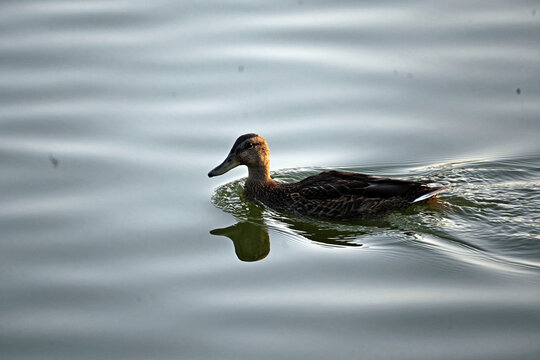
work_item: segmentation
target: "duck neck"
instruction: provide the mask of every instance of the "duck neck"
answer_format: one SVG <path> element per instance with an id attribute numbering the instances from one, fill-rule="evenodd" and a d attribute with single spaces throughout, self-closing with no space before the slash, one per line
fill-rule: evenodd
<path id="1" fill-rule="evenodd" d="M 249 174 L 247 179 L 247 183 L 256 184 L 274 184 L 275 182 L 271 178 L 269 174 L 269 167 L 265 167 L 261 166 L 262 167 L 248 167 L 248 170 Z"/>

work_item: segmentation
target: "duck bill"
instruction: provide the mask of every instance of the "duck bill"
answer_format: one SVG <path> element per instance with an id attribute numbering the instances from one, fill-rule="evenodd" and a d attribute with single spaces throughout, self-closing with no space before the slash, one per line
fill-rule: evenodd
<path id="1" fill-rule="evenodd" d="M 240 163 L 236 158 L 235 154 L 231 152 L 223 162 L 208 173 L 208 177 L 212 177 L 221 175 L 238 166 Z"/>

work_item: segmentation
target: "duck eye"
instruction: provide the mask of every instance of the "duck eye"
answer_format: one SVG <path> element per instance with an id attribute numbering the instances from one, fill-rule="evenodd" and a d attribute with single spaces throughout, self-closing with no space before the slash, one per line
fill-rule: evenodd
<path id="1" fill-rule="evenodd" d="M 248 143 L 246 148 L 248 149 L 253 148 L 253 143 L 249 142 L 251 143 Z"/>

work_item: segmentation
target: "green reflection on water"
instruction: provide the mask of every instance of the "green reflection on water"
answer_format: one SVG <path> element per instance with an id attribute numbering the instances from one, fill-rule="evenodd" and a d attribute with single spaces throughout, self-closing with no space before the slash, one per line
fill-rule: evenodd
<path id="1" fill-rule="evenodd" d="M 270 253 L 270 240 L 268 232 L 264 226 L 251 223 L 247 221 L 244 221 L 228 227 L 215 229 L 209 232 L 214 235 L 222 235 L 230 238 L 233 242 L 235 248 L 235 252 L 239 260 L 247 262 L 258 261 L 263 259 Z"/>
<path id="2" fill-rule="evenodd" d="M 239 260 L 247 262 L 259 261 L 265 258 L 270 253 L 270 240 L 267 228 L 262 216 L 262 209 L 255 205 L 248 203 L 245 208 L 244 219 L 235 224 L 225 228 L 218 228 L 209 232 L 213 235 L 219 235 L 228 237 L 233 241 L 235 252 Z"/>

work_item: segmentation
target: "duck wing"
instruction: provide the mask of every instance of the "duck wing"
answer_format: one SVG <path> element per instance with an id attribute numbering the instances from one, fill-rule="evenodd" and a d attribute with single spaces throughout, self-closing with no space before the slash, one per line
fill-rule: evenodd
<path id="1" fill-rule="evenodd" d="M 324 200 L 335 199 L 344 196 L 350 196 L 366 198 L 377 198 L 384 199 L 398 196 L 403 197 L 410 197 L 411 201 L 417 197 L 434 190 L 424 185 L 432 181 L 410 181 L 380 177 L 376 177 L 369 175 L 349 172 L 327 171 L 321 173 L 307 178 L 297 184 L 297 191 L 299 195 L 306 199 L 313 200 Z"/>
<path id="2" fill-rule="evenodd" d="M 415 199 L 441 189 L 425 186 L 432 181 L 410 181 L 372 176 L 364 174 L 348 172 L 327 171 L 322 173 L 309 177 L 298 183 L 294 184 L 294 189 L 290 189 L 291 208 L 299 213 L 310 216 L 335 220 L 349 220 L 365 218 L 385 213 L 392 210 L 407 208 Z M 431 196 L 437 195 L 434 192 Z"/>

